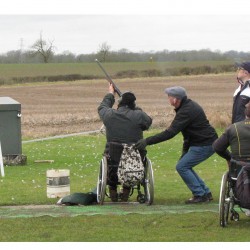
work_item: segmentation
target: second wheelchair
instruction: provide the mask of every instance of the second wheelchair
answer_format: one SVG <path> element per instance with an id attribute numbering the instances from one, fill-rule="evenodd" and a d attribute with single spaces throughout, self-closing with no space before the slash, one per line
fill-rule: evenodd
<path id="1" fill-rule="evenodd" d="M 240 200 L 237 194 L 237 188 L 236 184 L 237 180 L 239 177 L 240 172 L 244 170 L 247 171 L 247 172 L 250 177 L 250 163 L 246 162 L 231 160 L 229 170 L 224 173 L 222 177 L 220 192 L 219 207 L 220 224 L 223 228 L 224 227 L 228 225 L 229 217 L 230 214 L 230 220 L 233 221 L 238 221 L 239 219 L 239 214 L 235 208 L 237 205 L 244 213 L 243 209 L 249 209 L 249 207 L 244 206 Z M 249 186 L 249 182 L 245 184 Z"/>

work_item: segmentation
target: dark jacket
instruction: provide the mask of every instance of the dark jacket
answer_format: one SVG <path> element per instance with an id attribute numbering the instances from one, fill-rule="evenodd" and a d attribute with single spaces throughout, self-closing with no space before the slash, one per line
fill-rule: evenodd
<path id="1" fill-rule="evenodd" d="M 219 155 L 227 160 L 231 160 L 231 157 L 236 160 L 242 160 L 250 158 L 250 119 L 246 119 L 246 120 L 239 122 L 233 124 L 229 126 L 221 136 L 213 143 L 213 147 L 216 153 L 220 154 Z M 230 145 L 231 151 L 231 155 L 227 149 Z"/>
<path id="2" fill-rule="evenodd" d="M 152 123 L 152 119 L 144 112 L 140 108 L 131 109 L 126 106 L 121 106 L 116 110 L 112 108 L 115 101 L 114 94 L 107 94 L 101 103 L 98 108 L 98 113 L 106 128 L 106 134 L 107 142 L 131 143 L 134 143 L 143 138 L 143 131 L 148 129 Z"/>
<path id="3" fill-rule="evenodd" d="M 238 87 L 234 94 L 233 104 L 232 115 L 232 124 L 236 122 L 243 121 L 245 120 L 245 106 L 250 100 L 250 83 L 248 80 L 241 89 L 241 86 Z"/>
<path id="4" fill-rule="evenodd" d="M 182 132 L 184 141 L 183 148 L 186 152 L 190 146 L 203 146 L 212 145 L 213 141 L 217 138 L 217 134 L 214 128 L 210 125 L 202 108 L 200 105 L 190 99 L 184 98 L 179 108 L 174 111 L 176 111 L 176 115 L 169 128 L 162 132 L 151 137 L 145 138 L 148 145 L 154 144 L 171 139 L 180 132 Z"/>

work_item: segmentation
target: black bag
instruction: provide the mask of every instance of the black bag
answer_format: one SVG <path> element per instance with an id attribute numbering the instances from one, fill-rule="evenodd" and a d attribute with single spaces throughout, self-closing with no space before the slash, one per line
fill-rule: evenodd
<path id="1" fill-rule="evenodd" d="M 237 178 L 236 184 L 236 188 L 235 193 L 236 197 L 239 201 L 242 208 L 250 209 L 250 166 L 248 165 L 244 166 L 243 166 Z"/>
<path id="2" fill-rule="evenodd" d="M 66 196 L 60 199 L 57 203 L 57 205 L 65 205 L 69 206 L 80 205 L 91 205 L 97 203 L 97 194 L 93 192 L 89 192 L 87 193 L 74 193 Z"/>

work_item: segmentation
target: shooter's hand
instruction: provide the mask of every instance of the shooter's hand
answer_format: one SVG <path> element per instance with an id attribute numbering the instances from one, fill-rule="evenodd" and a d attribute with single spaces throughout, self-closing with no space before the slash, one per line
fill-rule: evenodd
<path id="1" fill-rule="evenodd" d="M 109 86 L 109 93 L 113 94 L 114 95 L 115 94 L 115 90 L 114 89 L 113 84 L 110 83 Z"/>

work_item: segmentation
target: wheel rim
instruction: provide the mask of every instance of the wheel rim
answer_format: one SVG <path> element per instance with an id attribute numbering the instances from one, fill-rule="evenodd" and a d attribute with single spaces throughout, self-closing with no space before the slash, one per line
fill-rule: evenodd
<path id="1" fill-rule="evenodd" d="M 153 170 L 151 162 L 149 159 L 147 159 L 145 171 L 145 182 L 144 189 L 146 197 L 146 202 L 149 206 L 150 205 L 153 203 L 154 197 L 154 181 Z"/>
<path id="2" fill-rule="evenodd" d="M 105 196 L 106 190 L 107 172 L 107 160 L 104 156 L 100 163 L 100 166 L 97 184 L 97 201 L 99 204 L 103 204 Z"/>
<path id="3" fill-rule="evenodd" d="M 228 172 L 227 172 L 223 175 L 221 183 L 220 195 L 219 206 L 220 220 L 220 224 L 223 228 L 224 227 L 227 225 L 228 221 L 229 210 L 230 204 L 229 190 L 228 183 Z"/>

